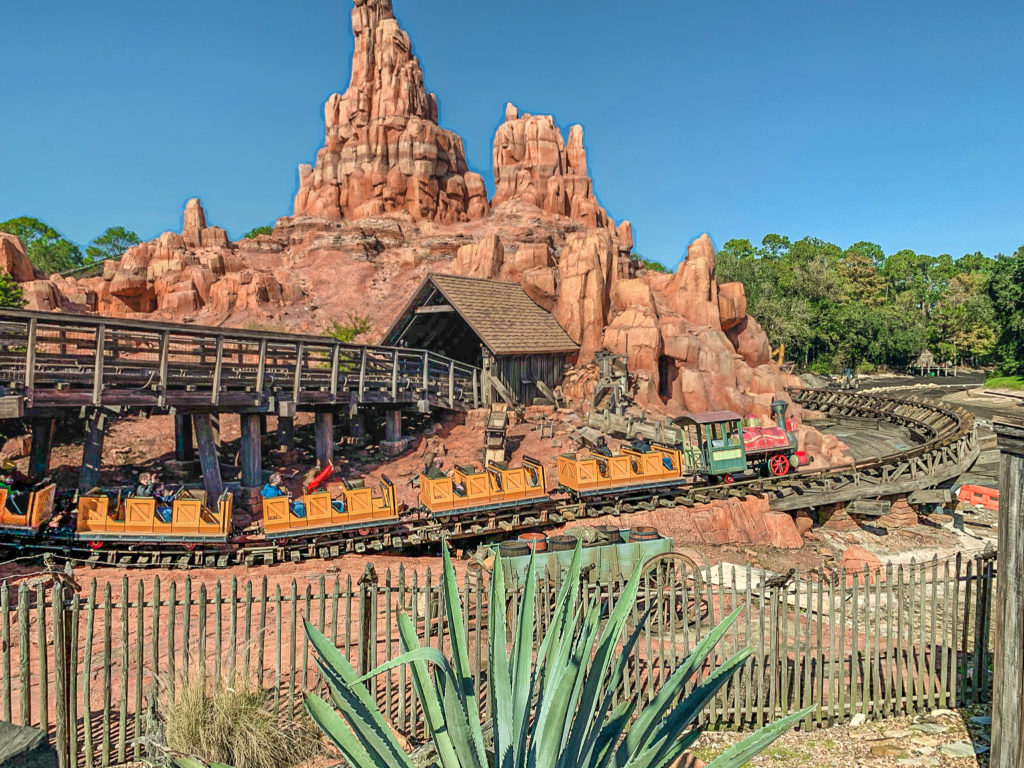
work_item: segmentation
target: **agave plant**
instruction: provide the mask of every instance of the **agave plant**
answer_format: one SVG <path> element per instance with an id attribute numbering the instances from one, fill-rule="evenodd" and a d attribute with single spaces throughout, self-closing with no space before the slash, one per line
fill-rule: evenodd
<path id="1" fill-rule="evenodd" d="M 708 634 L 660 686 L 657 695 L 641 710 L 636 696 L 615 705 L 615 692 L 642 631 L 645 615 L 620 646 L 629 613 L 634 609 L 642 570 L 639 566 L 606 616 L 596 597 L 585 605 L 579 600 L 580 550 L 578 546 L 556 600 L 552 620 L 534 657 L 536 566 L 531 561 L 509 652 L 506 647 L 505 588 L 500 556 L 495 559 L 489 605 L 489 682 L 492 718 L 485 728 L 471 675 L 467 639 L 457 631 L 450 632 L 451 658 L 446 658 L 438 648 L 420 646 L 413 622 L 404 612 L 397 620 L 403 654 L 360 677 L 347 660 L 308 620 L 305 628 L 330 691 L 331 704 L 316 696 L 306 696 L 307 711 L 353 768 L 417 767 L 400 746 L 363 682 L 400 665 L 408 665 L 414 689 L 421 704 L 439 768 L 667 768 L 695 742 L 703 729 L 695 724 L 700 712 L 750 655 L 751 649 L 740 652 L 697 682 L 689 695 L 683 696 L 684 687 L 703 669 L 713 649 L 737 617 L 737 610 Z M 764 727 L 713 760 L 708 768 L 739 768 L 811 711 L 803 710 Z M 445 550 L 441 597 L 449 628 L 464 625 L 454 568 Z"/>

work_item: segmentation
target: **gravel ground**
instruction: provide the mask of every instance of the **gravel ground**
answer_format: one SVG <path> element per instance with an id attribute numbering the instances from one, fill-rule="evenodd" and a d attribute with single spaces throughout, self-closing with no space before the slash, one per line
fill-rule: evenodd
<path id="1" fill-rule="evenodd" d="M 986 723 L 989 712 L 977 709 L 937 710 L 929 714 L 867 722 L 858 726 L 846 725 L 829 728 L 789 732 L 747 764 L 753 768 L 843 768 L 903 766 L 963 768 L 988 765 L 989 727 Z M 710 761 L 746 735 L 732 732 L 709 732 L 702 736 L 693 752 L 699 759 Z"/>

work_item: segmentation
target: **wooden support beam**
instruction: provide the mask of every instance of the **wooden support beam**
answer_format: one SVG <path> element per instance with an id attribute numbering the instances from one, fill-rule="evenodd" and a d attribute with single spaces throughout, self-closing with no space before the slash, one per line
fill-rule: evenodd
<path id="1" fill-rule="evenodd" d="M 104 363 L 105 326 L 101 324 L 96 328 L 95 340 L 96 338 L 93 377 L 93 394 L 92 396 L 93 404 L 98 406 L 102 404 Z"/>
<path id="2" fill-rule="evenodd" d="M 277 442 L 278 446 L 286 450 L 293 450 L 295 447 L 294 420 L 292 416 L 278 416 L 277 429 Z"/>
<path id="3" fill-rule="evenodd" d="M 450 313 L 455 311 L 454 307 L 448 304 L 442 304 L 438 305 L 435 305 L 416 307 L 414 311 L 416 315 L 429 314 Z"/>
<path id="4" fill-rule="evenodd" d="M 240 462 L 242 485 L 246 487 L 256 487 L 262 484 L 261 427 L 261 414 L 242 413 L 240 417 L 241 435 L 239 464 Z"/>
<path id="5" fill-rule="evenodd" d="M 175 457 L 177 461 L 191 461 L 195 459 L 194 437 L 193 432 L 193 425 L 191 417 L 187 414 L 178 413 L 174 415 L 175 429 Z"/>
<path id="6" fill-rule="evenodd" d="M 394 443 L 402 439 L 402 413 L 400 409 L 390 409 L 386 412 L 385 427 L 385 441 Z"/>
<path id="7" fill-rule="evenodd" d="M 197 413 L 192 416 L 204 486 L 208 501 L 211 505 L 215 505 L 223 492 L 224 487 L 221 475 L 217 443 L 212 416 L 208 413 Z"/>
<path id="8" fill-rule="evenodd" d="M 35 418 L 32 422 L 32 435 L 30 457 L 28 472 L 31 479 L 41 479 L 48 473 L 55 423 L 55 419 L 51 417 Z"/>
<path id="9" fill-rule="evenodd" d="M 334 438 L 333 434 L 334 414 L 329 411 L 316 412 L 315 420 L 316 457 L 322 468 L 333 462 Z"/>
<path id="10" fill-rule="evenodd" d="M 1000 490 L 998 526 L 996 597 L 993 609 L 995 625 L 991 631 L 995 641 L 990 768 L 1017 768 L 1024 764 L 1024 695 L 1024 643 L 1019 642 L 1024 635 L 1024 418 L 1016 416 L 999 416 L 992 422 L 1000 452 Z"/>
<path id="11" fill-rule="evenodd" d="M 213 376 L 211 398 L 211 403 L 215 405 L 219 404 L 222 377 L 223 363 L 223 354 L 224 336 L 218 336 L 216 341 L 215 362 Z"/>
<path id="12" fill-rule="evenodd" d="M 102 457 L 103 443 L 107 417 L 103 411 L 96 409 L 89 417 L 87 421 L 87 431 L 79 482 L 79 491 L 84 494 L 99 486 Z"/>

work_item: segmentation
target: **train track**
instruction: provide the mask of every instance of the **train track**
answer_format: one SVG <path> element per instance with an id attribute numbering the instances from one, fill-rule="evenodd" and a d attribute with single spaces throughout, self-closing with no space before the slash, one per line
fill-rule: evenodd
<path id="1" fill-rule="evenodd" d="M 824 390 L 799 390 L 791 393 L 796 403 L 829 416 L 881 419 L 908 429 L 920 442 L 910 449 L 825 469 L 804 470 L 782 477 L 755 477 L 721 485 L 684 484 L 667 488 L 617 488 L 602 496 L 577 499 L 560 492 L 527 507 L 502 510 L 467 511 L 457 517 L 434 518 L 425 513 L 412 513 L 396 521 L 311 539 L 271 542 L 242 534 L 228 543 L 189 550 L 178 544 L 125 545 L 95 550 L 67 535 L 19 543 L 21 550 L 45 551 L 99 565 L 148 565 L 179 568 L 269 564 L 338 557 L 346 554 L 417 549 L 446 540 L 466 544 L 485 537 L 513 536 L 519 532 L 561 525 L 568 521 L 608 515 L 628 517 L 632 513 L 663 508 L 687 508 L 721 499 L 766 496 L 775 511 L 811 509 L 861 498 L 877 498 L 940 486 L 966 471 L 978 456 L 979 446 L 974 418 L 966 410 L 917 399 Z"/>

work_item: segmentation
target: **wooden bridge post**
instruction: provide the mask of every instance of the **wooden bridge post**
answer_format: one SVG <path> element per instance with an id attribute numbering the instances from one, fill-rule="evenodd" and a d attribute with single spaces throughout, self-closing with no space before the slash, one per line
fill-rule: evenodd
<path id="1" fill-rule="evenodd" d="M 176 460 L 182 462 L 195 460 L 195 456 L 193 426 L 191 417 L 187 414 L 178 413 L 174 415 L 175 427 L 175 456 Z"/>
<path id="2" fill-rule="evenodd" d="M 330 411 L 318 411 L 315 416 L 315 427 L 316 457 L 322 467 L 326 467 L 333 462 L 334 438 L 333 432 L 334 420 L 334 414 Z"/>
<path id="3" fill-rule="evenodd" d="M 393 443 L 402 440 L 402 411 L 397 408 L 393 408 L 386 411 L 385 428 L 385 441 Z"/>
<path id="4" fill-rule="evenodd" d="M 286 450 L 291 450 L 295 448 L 294 425 L 294 419 L 290 416 L 280 416 L 279 414 L 277 424 L 277 442 L 278 446 Z"/>
<path id="5" fill-rule="evenodd" d="M 240 450 L 241 483 L 245 487 L 257 487 L 262 485 L 262 465 L 261 414 L 255 413 L 241 413 L 240 418 L 241 433 Z"/>
<path id="6" fill-rule="evenodd" d="M 80 474 L 79 489 L 80 493 L 87 493 L 99 485 L 103 443 L 107 417 L 103 411 L 97 409 L 92 412 L 87 421 L 87 432 Z"/>
<path id="7" fill-rule="evenodd" d="M 197 413 L 192 416 L 204 485 L 209 503 L 214 504 L 221 495 L 224 487 L 221 476 L 219 458 L 212 417 L 210 413 Z"/>
<path id="8" fill-rule="evenodd" d="M 1024 764 L 1024 698 L 1020 695 L 1024 687 L 1024 622 L 1024 418 L 1017 416 L 1004 416 L 995 418 L 993 425 L 1001 455 L 1000 472 L 1000 494 L 998 520 L 998 543 L 995 618 L 995 654 L 994 665 L 991 758 L 990 768 L 1016 768 Z"/>
<path id="9" fill-rule="evenodd" d="M 50 459 L 55 425 L 55 419 L 50 417 L 32 419 L 32 433 L 30 459 L 28 471 L 31 478 L 36 479 L 44 477 L 49 470 Z"/>

